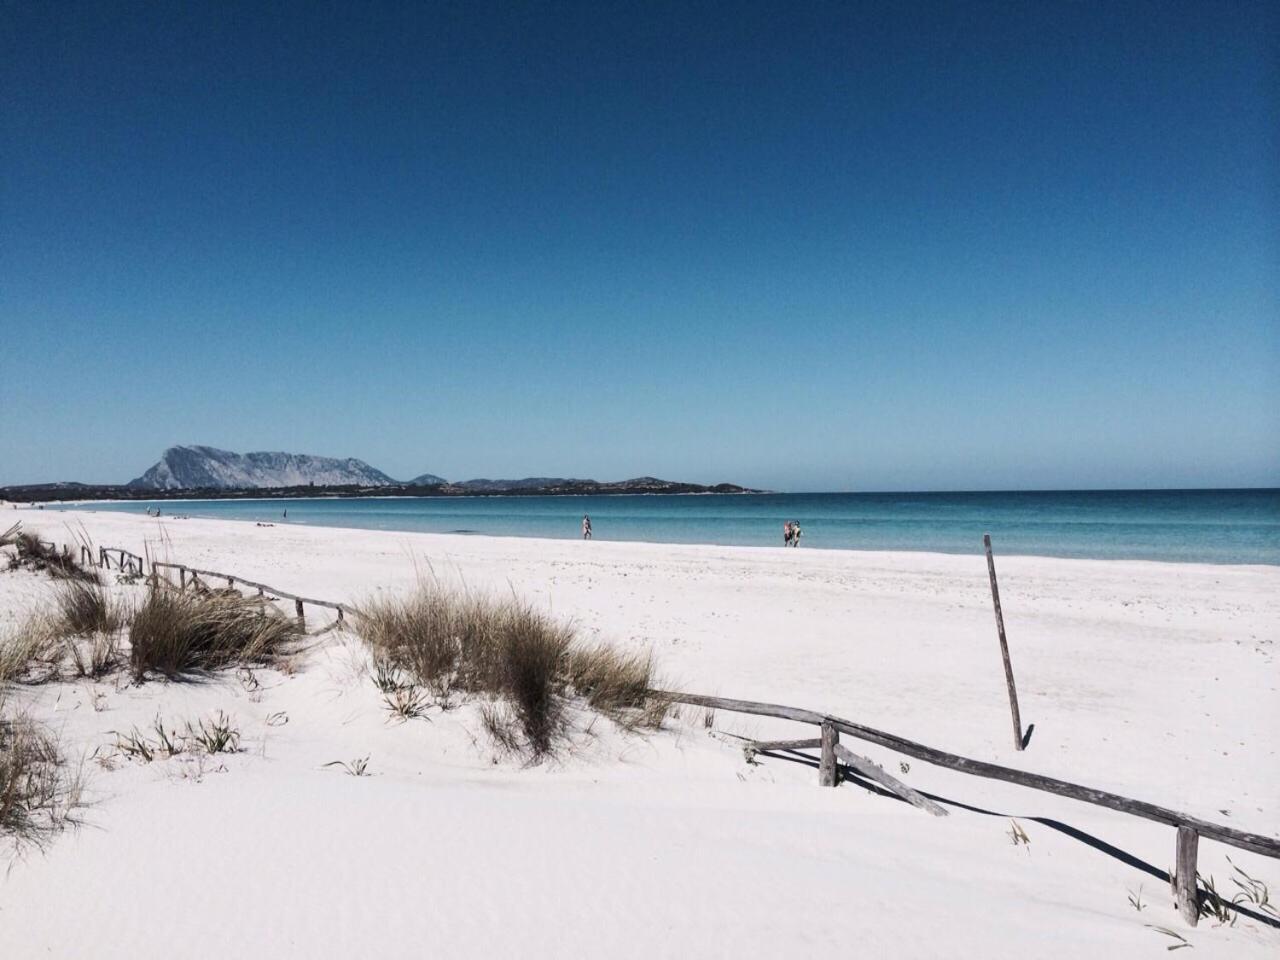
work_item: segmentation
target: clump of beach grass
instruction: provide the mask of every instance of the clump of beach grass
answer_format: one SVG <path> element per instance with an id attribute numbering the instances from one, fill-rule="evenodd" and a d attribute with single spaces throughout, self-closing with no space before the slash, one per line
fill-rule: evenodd
<path id="1" fill-rule="evenodd" d="M 33 612 L 20 622 L 0 632 L 0 683 L 18 682 L 31 684 L 60 679 L 69 660 L 72 675 L 96 679 L 109 673 L 119 664 L 124 628 L 128 620 L 128 610 L 99 583 L 77 579 L 59 579 L 54 586 L 53 602 Z"/>
<path id="2" fill-rule="evenodd" d="M 298 649 L 303 630 L 297 622 L 271 607 L 261 608 L 257 601 L 237 594 L 185 592 L 153 586 L 133 615 L 130 636 L 130 664 L 135 677 L 142 680 L 150 671 L 175 679 L 229 667 L 280 666 Z"/>
<path id="3" fill-rule="evenodd" d="M 16 625 L 0 630 L 0 688 L 9 683 L 40 683 L 58 677 L 58 663 L 62 656 L 62 652 L 56 618 L 46 613 L 36 613 Z"/>
<path id="4" fill-rule="evenodd" d="M 11 566 L 24 567 L 37 571 L 43 571 L 58 579 L 71 579 L 86 582 L 97 583 L 101 580 L 98 571 L 80 566 L 69 553 L 60 552 L 53 544 L 46 544 L 30 533 L 18 533 L 13 541 L 17 551 Z"/>
<path id="5" fill-rule="evenodd" d="M 69 768 L 57 740 L 49 730 L 24 715 L 7 716 L 0 701 L 0 835 L 18 846 L 29 843 L 42 847 L 50 836 L 74 821 L 74 811 L 83 806 L 81 772 Z"/>
<path id="6" fill-rule="evenodd" d="M 434 582 L 420 581 L 415 590 L 404 596 L 376 598 L 359 609 L 359 632 L 372 649 L 375 681 L 386 697 L 400 685 L 391 679 L 402 672 L 447 710 L 463 697 L 484 698 L 480 719 L 491 740 L 505 751 L 526 753 L 535 760 L 551 753 L 568 731 L 568 707 L 577 704 L 606 715 L 630 729 L 660 726 L 669 706 L 651 692 L 653 666 L 649 655 L 620 653 L 604 645 L 581 646 L 572 625 L 556 620 L 515 597 L 499 598 L 447 589 Z"/>
<path id="7" fill-rule="evenodd" d="M 79 580 L 63 580 L 58 583 L 56 597 L 55 631 L 63 637 L 74 671 L 78 676 L 96 679 L 112 671 L 119 662 L 123 630 L 130 617 L 125 606 L 113 599 L 107 589 L 99 583 Z"/>

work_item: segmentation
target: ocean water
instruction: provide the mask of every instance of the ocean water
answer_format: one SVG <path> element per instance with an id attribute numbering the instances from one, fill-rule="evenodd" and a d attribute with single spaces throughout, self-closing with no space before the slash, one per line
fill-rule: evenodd
<path id="1" fill-rule="evenodd" d="M 1280 489 L 1165 491 L 773 494 L 735 495 L 436 498 L 338 498 L 137 502 L 77 505 L 82 508 L 140 513 L 157 506 L 164 514 L 373 529 L 555 538 L 578 538 L 583 513 L 591 515 L 595 539 L 781 547 L 783 522 L 796 519 L 803 527 L 802 548 L 927 551 L 967 554 L 982 551 L 982 535 L 990 532 L 997 553 L 1065 557 L 1280 565 Z"/>

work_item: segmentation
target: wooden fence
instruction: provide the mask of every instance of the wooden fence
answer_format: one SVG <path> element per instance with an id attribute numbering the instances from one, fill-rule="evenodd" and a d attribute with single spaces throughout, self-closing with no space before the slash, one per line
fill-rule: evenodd
<path id="1" fill-rule="evenodd" d="M 119 570 L 133 575 L 144 576 L 144 558 L 129 551 L 116 547 L 107 547 L 99 546 L 98 551 L 97 565 L 102 568 L 111 569 L 112 555 L 116 555 L 116 565 Z M 82 564 L 92 560 L 92 550 L 87 546 L 81 545 L 80 550 Z"/>
<path id="2" fill-rule="evenodd" d="M 660 695 L 673 701 L 715 709 L 777 718 L 818 726 L 820 738 L 788 741 L 748 741 L 747 755 L 774 750 L 820 749 L 819 781 L 824 787 L 838 784 L 837 765 L 840 759 L 857 772 L 910 803 L 938 816 L 947 814 L 938 804 L 897 780 L 867 758 L 855 754 L 839 743 L 841 733 L 944 768 L 980 777 L 1001 780 L 1176 827 L 1176 867 L 1171 882 L 1178 909 L 1188 924 L 1195 927 L 1200 913 L 1196 871 L 1198 843 L 1201 836 L 1262 855 L 1280 859 L 1280 840 L 1231 828 L 1150 803 L 1032 773 L 952 754 L 847 720 L 810 710 L 768 703 L 682 693 L 659 691 Z"/>
<path id="3" fill-rule="evenodd" d="M 235 589 L 240 586 L 256 589 L 259 597 L 265 598 L 267 594 L 294 601 L 296 615 L 300 620 L 304 619 L 304 605 L 309 605 L 335 610 L 339 622 L 344 621 L 344 615 L 352 609 L 343 604 L 301 596 L 260 583 L 230 574 L 200 569 L 180 564 L 154 561 L 151 564 L 154 578 L 160 578 L 162 570 L 178 570 L 179 587 L 184 589 L 189 585 L 201 585 L 200 577 L 225 581 L 228 589 Z"/>
<path id="4" fill-rule="evenodd" d="M 305 618 L 305 604 L 335 610 L 338 621 L 342 622 L 351 608 L 343 604 L 302 596 L 261 583 L 230 574 L 196 568 L 181 564 L 152 560 L 149 564 L 153 582 L 168 576 L 164 571 L 178 570 L 179 588 L 202 585 L 201 576 L 210 580 L 225 581 L 227 588 L 245 587 L 257 590 L 258 596 L 264 599 L 270 594 L 275 598 L 294 600 L 296 616 L 301 620 Z M 117 569 L 138 576 L 145 576 L 146 559 L 120 547 L 98 547 L 98 567 L 110 569 L 114 557 Z M 81 562 L 92 559 L 92 550 L 81 546 Z"/>

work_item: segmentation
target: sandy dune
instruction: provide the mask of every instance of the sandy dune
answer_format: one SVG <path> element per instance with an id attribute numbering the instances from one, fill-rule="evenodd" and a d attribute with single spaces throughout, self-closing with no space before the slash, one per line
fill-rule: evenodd
<path id="1" fill-rule="evenodd" d="M 450 956 L 846 956 L 1159 956 L 1175 941 L 1148 925 L 1167 926 L 1187 937 L 1201 956 L 1275 956 L 1280 932 L 1244 918 L 1233 928 L 1184 928 L 1156 876 L 1033 818 L 1055 819 L 1163 872 L 1173 860 L 1174 830 L 1084 805 L 911 763 L 903 779 L 958 804 L 942 820 L 851 786 L 821 791 L 811 768 L 770 759 L 749 767 L 725 735 L 806 734 L 802 727 L 720 714 L 710 737 L 695 710 L 650 739 L 602 729 L 556 761 L 527 769 L 494 759 L 469 710 L 390 725 L 353 640 L 329 633 L 293 676 L 259 670 L 255 689 L 233 676 L 202 685 L 61 684 L 18 694 L 77 749 L 106 758 L 116 729 L 224 710 L 238 718 L 247 749 L 222 763 L 93 761 L 90 825 L 15 863 L 0 885 L 0 956 L 348 957 L 404 950 Z M 357 603 L 379 590 L 403 590 L 424 573 L 479 589 L 516 590 L 613 644 L 652 647 L 670 684 L 688 691 L 770 700 L 832 712 L 949 750 L 1136 796 L 1244 829 L 1280 837 L 1280 702 L 1275 652 L 1280 630 L 1280 568 L 996 558 L 1024 721 L 1036 725 L 1028 751 L 1014 752 L 983 557 L 531 540 L 371 532 L 84 512 L 57 514 L 5 511 L 55 541 L 77 536 L 326 598 Z M 1225 885 L 1231 859 L 1280 892 L 1280 862 L 1203 842 L 1200 869 Z M 42 600 L 49 583 L 30 574 L 0 573 L 0 628 Z M 369 755 L 373 777 L 353 778 L 322 764 Z M 869 746 L 864 751 L 897 773 L 901 758 Z M 1008 835 L 1015 816 L 1032 840 L 1016 846 Z M 1141 913 L 1127 901 L 1141 889 Z"/>

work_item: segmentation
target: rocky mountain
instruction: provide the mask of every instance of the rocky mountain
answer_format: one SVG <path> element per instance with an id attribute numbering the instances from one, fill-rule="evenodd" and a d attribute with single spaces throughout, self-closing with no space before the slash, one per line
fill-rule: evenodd
<path id="1" fill-rule="evenodd" d="M 390 486 L 398 482 L 359 459 L 340 459 L 279 452 L 256 452 L 240 454 L 206 446 L 174 446 L 165 451 L 160 460 L 142 475 L 129 483 L 128 488 L 150 490 L 268 488 L 307 486 Z"/>

